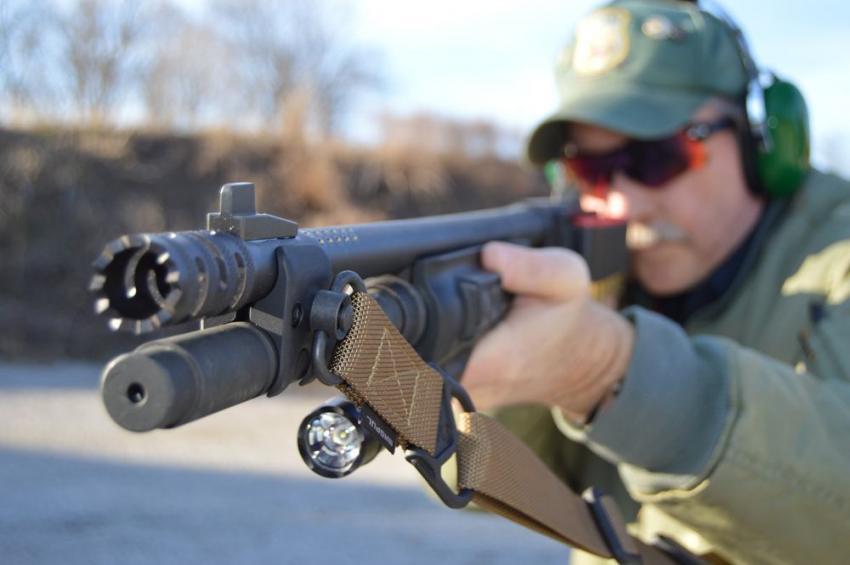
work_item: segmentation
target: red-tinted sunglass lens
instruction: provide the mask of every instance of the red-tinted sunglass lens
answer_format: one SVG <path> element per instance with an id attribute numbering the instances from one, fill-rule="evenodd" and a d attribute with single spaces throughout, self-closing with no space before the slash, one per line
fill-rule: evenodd
<path id="1" fill-rule="evenodd" d="M 631 160 L 627 147 L 609 153 L 596 155 L 586 155 L 566 158 L 565 163 L 572 174 L 593 188 L 607 188 L 615 172 L 624 169 L 630 164 Z"/>
<path id="2" fill-rule="evenodd" d="M 694 140 L 682 133 L 664 139 L 645 141 L 631 141 L 620 149 L 604 154 L 586 154 L 566 158 L 565 162 L 571 173 L 587 184 L 593 192 L 604 192 L 608 187 L 615 173 L 620 171 L 633 180 L 649 188 L 659 188 L 664 186 L 675 178 L 689 169 L 701 166 L 705 159 L 704 148 L 699 140 Z"/>
<path id="3" fill-rule="evenodd" d="M 657 188 L 665 185 L 690 167 L 691 161 L 687 145 L 687 139 L 683 136 L 678 135 L 673 137 L 659 140 L 634 142 L 632 166 L 624 170 L 625 174 L 634 180 L 648 187 Z"/>
<path id="4" fill-rule="evenodd" d="M 600 184 L 607 184 L 610 180 L 610 171 L 603 170 L 590 160 L 581 158 L 571 158 L 565 160 L 568 169 L 577 179 L 593 186 Z"/>

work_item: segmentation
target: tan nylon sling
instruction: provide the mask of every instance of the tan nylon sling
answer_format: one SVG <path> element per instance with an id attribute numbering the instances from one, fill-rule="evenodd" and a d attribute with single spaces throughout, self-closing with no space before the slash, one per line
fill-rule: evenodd
<path id="1" fill-rule="evenodd" d="M 614 557 L 584 500 L 573 492 L 549 470 L 531 450 L 498 422 L 481 413 L 460 413 L 457 424 L 459 435 L 457 455 L 459 487 L 474 490 L 473 500 L 483 508 L 564 543 L 606 558 Z M 330 367 L 331 371 L 343 379 L 340 389 L 356 403 L 365 402 L 399 434 L 399 443 L 405 448 L 412 444 L 435 456 L 443 386 L 443 378 L 423 361 L 390 321 L 375 300 L 365 293 L 352 294 L 354 322 L 346 337 L 337 344 Z M 624 549 L 631 554 L 640 554 L 645 563 L 671 564 L 676 562 L 665 553 L 628 535 L 622 518 L 612 501 L 606 497 L 602 501 Z"/>

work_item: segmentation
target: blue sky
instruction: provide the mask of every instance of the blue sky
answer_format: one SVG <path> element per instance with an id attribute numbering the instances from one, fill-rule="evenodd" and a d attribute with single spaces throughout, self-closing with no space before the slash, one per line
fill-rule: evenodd
<path id="1" fill-rule="evenodd" d="M 356 0 L 352 33 L 381 52 L 389 80 L 383 92 L 365 101 L 350 123 L 353 136 L 368 140 L 371 118 L 383 107 L 399 113 L 425 110 L 460 118 L 484 118 L 525 132 L 556 105 L 552 67 L 556 56 L 568 38 L 574 22 L 598 3 L 587 0 L 528 0 L 524 1 L 434 0 L 427 2 L 405 2 L 386 0 Z M 816 159 L 820 163 L 842 161 L 845 173 L 850 170 L 850 3 L 828 0 L 812 3 L 784 0 L 750 0 L 724 5 L 747 34 L 759 64 L 793 80 L 803 90 L 810 108 Z"/>

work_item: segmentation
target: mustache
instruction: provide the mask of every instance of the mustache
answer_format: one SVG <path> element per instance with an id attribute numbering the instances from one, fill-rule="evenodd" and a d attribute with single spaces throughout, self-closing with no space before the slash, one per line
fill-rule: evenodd
<path id="1" fill-rule="evenodd" d="M 683 229 L 669 222 L 661 220 L 650 223 L 636 222 L 630 222 L 627 227 L 626 238 L 627 247 L 631 250 L 641 250 L 663 242 L 681 242 L 687 240 L 687 234 Z"/>

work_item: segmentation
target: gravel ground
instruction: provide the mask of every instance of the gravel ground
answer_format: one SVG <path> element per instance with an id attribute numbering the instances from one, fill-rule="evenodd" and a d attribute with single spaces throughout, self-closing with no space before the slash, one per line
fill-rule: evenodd
<path id="1" fill-rule="evenodd" d="M 167 563 L 196 564 L 226 563 L 431 564 L 465 564 L 566 563 L 567 548 L 494 516 L 448 510 L 426 496 L 414 470 L 399 456 L 381 455 L 375 462 L 343 480 L 325 480 L 310 473 L 299 459 L 294 439 L 295 428 L 305 414 L 329 395 L 329 389 L 308 388 L 290 391 L 274 399 L 259 399 L 175 430 L 136 434 L 124 431 L 110 421 L 96 394 L 99 366 L 65 363 L 54 365 L 0 364 L 0 562 L 13 565 L 54 563 L 66 565 Z"/>

